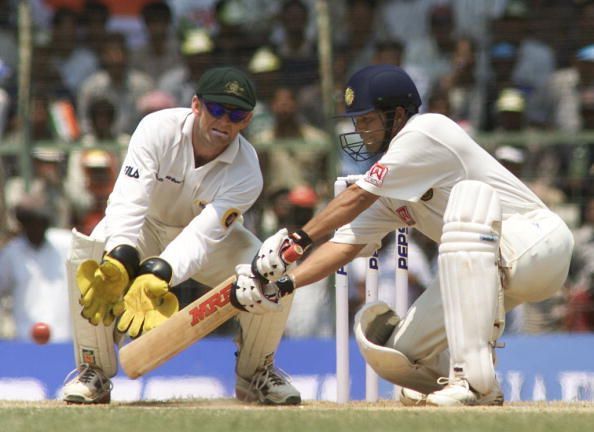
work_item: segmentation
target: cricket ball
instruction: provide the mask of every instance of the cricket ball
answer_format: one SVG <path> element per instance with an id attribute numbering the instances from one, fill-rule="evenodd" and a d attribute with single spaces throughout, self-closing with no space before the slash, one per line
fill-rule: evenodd
<path id="1" fill-rule="evenodd" d="M 32 326 L 31 331 L 31 337 L 35 343 L 40 344 L 45 344 L 49 341 L 50 337 L 50 328 L 46 323 L 38 322 Z"/>

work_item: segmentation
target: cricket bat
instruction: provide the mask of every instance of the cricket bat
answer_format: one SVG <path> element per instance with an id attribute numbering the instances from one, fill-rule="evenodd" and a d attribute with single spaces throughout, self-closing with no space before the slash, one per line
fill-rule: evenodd
<path id="1" fill-rule="evenodd" d="M 231 289 L 237 277 L 231 276 L 214 288 L 172 316 L 160 325 L 138 338 L 122 347 L 119 351 L 119 357 L 121 368 L 128 377 L 135 379 L 151 371 L 164 363 L 188 347 L 206 336 L 240 312 L 230 301 Z M 283 260 L 288 263 L 296 261 L 303 253 L 303 249 L 294 243 L 283 254 Z"/>

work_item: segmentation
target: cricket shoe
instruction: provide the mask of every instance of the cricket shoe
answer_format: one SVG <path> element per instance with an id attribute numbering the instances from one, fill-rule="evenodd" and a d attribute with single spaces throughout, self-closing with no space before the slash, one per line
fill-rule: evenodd
<path id="1" fill-rule="evenodd" d="M 257 402 L 268 405 L 297 405 L 301 403 L 301 397 L 299 391 L 291 384 L 288 376 L 283 372 L 271 364 L 258 370 L 251 379 L 246 379 L 237 375 L 236 387 L 235 390 L 237 399 L 246 402 Z"/>
<path id="2" fill-rule="evenodd" d="M 498 383 L 488 394 L 481 395 L 470 387 L 466 379 L 460 378 L 450 380 L 446 378 L 440 378 L 437 383 L 448 383 L 445 387 L 428 395 L 425 403 L 430 406 L 471 406 L 475 405 L 488 406 L 499 406 L 503 405 L 504 397 Z"/>
<path id="3" fill-rule="evenodd" d="M 399 395 L 399 399 L 401 404 L 407 407 L 425 406 L 427 399 L 427 395 L 418 391 L 404 387 L 401 387 Z"/>
<path id="4" fill-rule="evenodd" d="M 111 389 L 113 385 L 109 379 L 104 375 L 102 371 L 87 364 L 81 364 L 81 366 L 70 373 L 66 378 L 66 382 L 63 388 L 63 400 L 68 403 L 91 404 L 104 404 L 110 402 Z M 70 379 L 74 374 L 78 374 L 74 378 Z"/>

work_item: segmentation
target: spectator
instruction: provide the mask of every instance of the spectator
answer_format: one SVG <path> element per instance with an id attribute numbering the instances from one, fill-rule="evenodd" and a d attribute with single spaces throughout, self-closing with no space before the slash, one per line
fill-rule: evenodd
<path id="1" fill-rule="evenodd" d="M 248 70 L 252 75 L 255 84 L 258 89 L 258 102 L 254 110 L 252 121 L 246 132 L 249 137 L 256 136 L 264 131 L 273 128 L 274 121 L 270 106 L 276 88 L 284 83 L 284 74 L 282 68 L 282 60 L 272 48 L 266 45 L 257 49 L 253 54 L 248 63 Z"/>
<path id="2" fill-rule="evenodd" d="M 46 205 L 48 210 L 50 226 L 60 228 L 70 228 L 72 207 L 64 189 L 63 180 L 65 172 L 65 153 L 59 149 L 47 146 L 34 148 L 32 152 L 33 177 L 29 186 L 29 192 L 35 196 L 42 196 L 47 200 Z M 5 189 L 7 206 L 14 209 L 24 197 L 28 195 L 24 177 L 12 177 L 7 181 Z M 9 227 L 16 227 L 14 218 L 9 218 Z"/>
<path id="3" fill-rule="evenodd" d="M 96 178 L 105 179 L 114 175 L 119 168 L 119 149 L 124 150 L 127 146 L 130 137 L 125 134 L 115 135 L 116 108 L 110 100 L 102 97 L 97 97 L 90 102 L 88 114 L 91 126 L 91 130 L 81 138 L 82 147 L 72 149 L 68 158 L 68 165 L 64 187 L 67 195 L 72 204 L 73 224 L 79 227 L 79 231 L 84 233 L 97 222 L 85 222 L 94 216 L 89 216 L 89 212 L 102 215 L 106 198 L 94 196 L 92 184 Z M 120 147 L 114 149 L 114 145 Z"/>
<path id="4" fill-rule="evenodd" d="M 479 73 L 476 44 L 470 38 L 460 37 L 454 41 L 454 50 L 451 55 L 450 68 L 449 72 L 441 77 L 439 81 L 440 90 L 448 93 L 451 118 L 468 131 L 476 131 L 481 129 L 484 121 L 484 109 L 486 102 L 486 92 Z"/>
<path id="5" fill-rule="evenodd" d="M 106 5 L 97 0 L 86 0 L 84 7 L 79 17 L 80 26 L 83 35 L 82 37 L 83 45 L 92 51 L 95 55 L 99 55 L 101 49 L 101 45 L 108 35 L 107 25 L 110 17 L 110 12 Z"/>
<path id="6" fill-rule="evenodd" d="M 529 12 L 528 2 L 523 0 L 510 0 L 502 16 L 493 22 L 493 38 L 495 42 L 509 42 L 517 48 L 517 55 L 512 75 L 514 84 L 523 90 L 528 98 L 532 92 L 537 90 L 544 85 L 555 68 L 556 63 L 555 54 L 552 48 L 541 40 L 541 34 L 535 33 L 533 24 L 535 19 L 541 18 Z"/>
<path id="7" fill-rule="evenodd" d="M 158 84 L 158 88 L 172 95 L 175 100 L 177 105 L 186 105 L 190 101 L 195 93 L 196 84 L 201 75 L 204 70 L 212 65 L 214 58 L 212 54 L 214 47 L 213 41 L 205 30 L 197 28 L 193 28 L 185 31 L 180 47 L 183 60 L 181 64 L 173 66 L 166 72 L 162 76 Z"/>
<path id="8" fill-rule="evenodd" d="M 219 60 L 220 64 L 229 64 L 233 63 L 245 65 L 254 51 L 265 42 L 261 35 L 243 28 L 243 18 L 244 12 L 239 3 L 233 0 L 218 0 L 215 4 L 215 17 L 217 28 L 213 36 L 215 47 L 216 55 Z M 259 91 L 264 90 L 259 87 Z"/>
<path id="9" fill-rule="evenodd" d="M 519 90 L 512 88 L 504 88 L 501 92 L 495 104 L 495 110 L 497 114 L 496 125 L 497 129 L 505 131 L 522 131 L 525 127 L 525 115 L 524 117 L 526 101 L 523 95 Z"/>
<path id="10" fill-rule="evenodd" d="M 569 331 L 575 332 L 594 331 L 594 197 L 590 196 L 583 205 L 581 226 L 574 231 L 575 244 L 570 271 L 570 288 L 568 294 L 565 322 L 565 328 Z"/>
<path id="11" fill-rule="evenodd" d="M 266 205 L 264 206 L 260 225 L 257 231 L 258 237 L 262 238 L 273 234 L 279 230 L 282 227 L 290 223 L 292 207 L 290 204 L 288 195 L 290 191 L 287 187 L 281 187 L 279 188 L 270 188 L 270 192 L 266 198 Z"/>
<path id="12" fill-rule="evenodd" d="M 272 34 L 272 42 L 277 53 L 284 59 L 298 58 L 305 59 L 310 59 L 316 55 L 315 42 L 307 32 L 309 17 L 309 9 L 306 3 L 301 0 L 284 0 L 278 14 L 279 28 Z"/>
<path id="13" fill-rule="evenodd" d="M 292 188 L 298 185 L 305 184 L 311 185 L 315 188 L 322 188 L 323 174 L 327 172 L 324 165 L 327 160 L 329 139 L 325 132 L 308 124 L 299 114 L 295 93 L 291 88 L 280 86 L 275 91 L 270 106 L 273 117 L 273 123 L 271 127 L 257 132 L 251 135 L 252 142 L 258 151 L 260 156 L 264 161 L 264 193 L 270 193 L 270 186 Z"/>
<path id="14" fill-rule="evenodd" d="M 435 89 L 430 95 L 428 101 L 428 105 L 426 111 L 432 113 L 437 113 L 442 114 L 447 116 L 451 116 L 451 111 L 449 98 L 447 92 L 443 90 L 439 89 Z"/>
<path id="15" fill-rule="evenodd" d="M 327 277 L 317 282 L 301 287 L 295 293 L 284 335 L 292 338 L 313 337 L 332 337 L 334 324 L 332 315 L 326 312 L 330 309 L 329 281 Z M 290 214 L 290 220 L 288 225 L 279 225 L 277 229 L 286 226 L 290 229 L 298 229 L 314 215 L 318 200 L 318 196 L 310 186 L 298 185 L 287 194 L 288 203 L 291 209 Z"/>
<path id="16" fill-rule="evenodd" d="M 416 84 L 422 101 L 426 101 L 429 93 L 430 83 L 429 78 L 423 69 L 412 64 L 403 64 L 403 60 L 404 46 L 399 41 L 391 40 L 385 40 L 381 41 L 377 41 L 374 45 L 374 50 L 371 62 L 373 64 L 390 64 L 401 67 L 409 74 Z"/>
<path id="17" fill-rule="evenodd" d="M 89 77 L 83 84 L 78 95 L 78 110 L 83 131 L 88 133 L 90 131 L 89 106 L 94 99 L 100 96 L 109 99 L 115 106 L 117 115 L 114 133 L 131 133 L 136 126 L 140 118 L 140 114 L 137 110 L 137 102 L 145 94 L 154 88 L 154 83 L 149 76 L 129 66 L 129 59 L 124 36 L 119 33 L 110 33 L 102 46 L 101 55 L 102 69 Z"/>
<path id="18" fill-rule="evenodd" d="M 8 0 L 0 0 L 0 138 L 2 138 L 7 124 L 12 96 L 14 96 L 17 76 L 18 58 L 17 53 L 18 53 L 16 37 L 16 30 L 14 26 L 10 25 L 9 18 L 10 5 Z"/>
<path id="19" fill-rule="evenodd" d="M 64 90 L 67 96 L 74 99 L 82 84 L 87 78 L 97 71 L 99 66 L 97 56 L 91 51 L 78 43 L 78 16 L 74 11 L 60 7 L 54 13 L 52 18 L 51 35 L 44 54 L 48 56 L 49 67 L 54 70 L 60 81 L 52 84 L 58 95 L 63 96 L 59 91 Z"/>
<path id="20" fill-rule="evenodd" d="M 68 298 L 65 269 L 64 265 L 70 241 L 70 234 L 68 230 L 50 228 L 51 212 L 46 205 L 48 201 L 44 195 L 24 195 L 14 209 L 15 217 L 20 226 L 20 233 L 0 250 L 0 294 L 11 293 L 13 298 L 13 310 L 16 334 L 15 338 L 20 341 L 30 341 L 31 326 L 36 322 L 46 322 L 51 330 L 51 342 L 65 342 L 71 338 Z"/>
<path id="21" fill-rule="evenodd" d="M 131 57 L 131 63 L 132 67 L 150 76 L 155 82 L 159 81 L 166 71 L 181 64 L 181 59 L 179 51 L 179 42 L 175 37 L 172 27 L 172 15 L 170 7 L 163 1 L 155 1 L 146 4 L 142 9 L 141 15 L 148 38 L 147 43 L 143 46 L 133 49 Z"/>
<path id="22" fill-rule="evenodd" d="M 434 3 L 432 0 L 389 0 L 382 3 L 378 16 L 381 23 L 375 27 L 380 31 L 386 32 L 380 37 L 395 40 L 407 41 L 418 40 L 425 38 L 430 32 L 427 18 L 430 14 L 430 10 Z"/>
<path id="23" fill-rule="evenodd" d="M 431 87 L 435 87 L 441 78 L 451 72 L 453 67 L 452 63 L 456 47 L 456 37 L 454 31 L 454 19 L 452 10 L 450 6 L 446 4 L 437 4 L 427 10 L 427 21 L 428 23 L 427 32 L 420 37 L 416 38 L 405 36 L 402 40 L 406 40 L 405 53 L 404 57 L 406 64 L 412 64 L 423 69 L 425 73 L 429 78 Z"/>
<path id="24" fill-rule="evenodd" d="M 104 216 L 109 196 L 114 186 L 116 177 L 119 170 L 119 161 L 114 154 L 105 150 L 97 149 L 85 149 L 82 154 L 80 160 L 83 169 L 86 191 L 91 196 L 91 205 L 80 222 L 78 231 L 89 236 L 97 224 Z"/>
<path id="25" fill-rule="evenodd" d="M 508 42 L 500 42 L 493 45 L 490 50 L 490 78 L 487 82 L 486 87 L 486 107 L 485 130 L 491 130 L 497 127 L 498 118 L 497 101 L 504 89 L 509 89 L 521 91 L 514 83 L 513 76 L 513 72 L 517 57 L 517 46 Z M 522 92 L 521 96 L 524 101 L 523 105 L 526 106 L 524 93 Z"/>
<path id="26" fill-rule="evenodd" d="M 370 63 L 373 55 L 373 47 L 377 36 L 375 31 L 375 27 L 377 10 L 377 0 L 347 0 L 346 21 L 346 32 L 347 38 L 344 42 L 348 47 L 350 55 L 347 73 L 349 76 L 355 70 Z"/>
<path id="27" fill-rule="evenodd" d="M 309 21 L 309 9 L 306 3 L 300 0 L 285 0 L 280 10 L 278 19 L 281 25 L 280 32 L 281 38 L 274 44 L 275 51 L 281 58 L 284 74 L 290 81 L 290 85 L 294 87 L 302 87 L 318 79 L 318 65 L 315 45 L 310 37 L 306 33 L 307 25 Z"/>

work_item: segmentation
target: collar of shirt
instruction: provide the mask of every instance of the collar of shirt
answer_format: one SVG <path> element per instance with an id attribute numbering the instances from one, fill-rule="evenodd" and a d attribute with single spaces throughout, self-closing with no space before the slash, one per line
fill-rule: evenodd
<path id="1" fill-rule="evenodd" d="M 239 151 L 241 135 L 239 133 L 236 137 L 224 151 L 218 156 L 213 160 L 230 164 L 233 162 L 236 156 Z M 186 118 L 182 127 L 182 132 L 183 140 L 191 144 L 192 146 L 192 133 L 193 125 L 195 118 L 194 114 L 190 113 Z"/>

